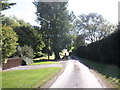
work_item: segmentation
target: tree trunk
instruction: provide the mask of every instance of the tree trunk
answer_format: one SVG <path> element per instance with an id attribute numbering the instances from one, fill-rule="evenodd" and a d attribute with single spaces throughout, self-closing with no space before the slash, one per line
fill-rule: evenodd
<path id="1" fill-rule="evenodd" d="M 55 59 L 60 59 L 60 56 L 58 51 L 54 51 L 55 57 Z"/>

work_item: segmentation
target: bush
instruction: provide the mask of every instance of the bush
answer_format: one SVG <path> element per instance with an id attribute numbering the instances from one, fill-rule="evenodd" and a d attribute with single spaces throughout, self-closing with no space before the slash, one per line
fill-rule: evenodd
<path id="1" fill-rule="evenodd" d="M 33 59 L 34 55 L 33 56 L 34 52 L 33 50 L 30 46 L 24 45 L 21 49 L 22 56 L 29 57 L 27 58 Z"/>
<path id="2" fill-rule="evenodd" d="M 17 54 L 20 58 L 21 56 L 23 60 L 23 65 L 29 64 L 33 63 L 34 52 L 32 48 L 29 46 L 25 45 L 22 47 L 18 46 L 17 51 L 16 55 Z"/>
<path id="3" fill-rule="evenodd" d="M 23 60 L 22 65 L 28 65 L 33 63 L 33 60 L 27 57 L 23 56 L 22 59 Z"/>

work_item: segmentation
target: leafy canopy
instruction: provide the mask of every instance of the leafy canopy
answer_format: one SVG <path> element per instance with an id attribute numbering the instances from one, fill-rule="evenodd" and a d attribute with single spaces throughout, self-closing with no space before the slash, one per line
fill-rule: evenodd
<path id="1" fill-rule="evenodd" d="M 41 27 L 41 31 L 45 42 L 46 42 L 46 45 L 50 46 L 50 47 L 53 51 L 55 54 L 56 58 L 60 58 L 59 56 L 59 52 L 65 48 L 69 48 L 71 44 L 71 38 L 72 38 L 69 32 L 70 32 L 70 28 L 71 26 L 69 22 L 70 22 L 69 17 L 70 19 L 69 14 L 67 8 L 67 2 L 39 2 L 35 1 L 34 3 L 35 7 L 36 5 L 37 11 L 36 13 L 38 22 L 40 22 Z"/>
<path id="2" fill-rule="evenodd" d="M 84 37 L 85 35 L 85 39 L 91 41 L 89 42 L 94 42 L 98 40 L 100 40 L 108 35 L 116 29 L 115 25 L 111 24 L 104 19 L 102 15 L 95 13 L 91 13 L 87 15 L 83 14 L 81 14 L 78 18 L 75 23 L 76 23 L 76 27 L 80 35 L 81 33 Z"/>

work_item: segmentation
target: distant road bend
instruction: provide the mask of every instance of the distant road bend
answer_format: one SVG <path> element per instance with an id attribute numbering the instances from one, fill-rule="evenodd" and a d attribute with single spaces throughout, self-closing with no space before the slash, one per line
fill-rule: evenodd
<path id="1" fill-rule="evenodd" d="M 84 65 L 77 60 L 69 59 L 71 60 L 68 60 L 67 64 L 63 72 L 57 79 L 50 87 L 51 88 L 103 88 L 103 87 L 94 75 L 90 72 L 89 68 Z"/>

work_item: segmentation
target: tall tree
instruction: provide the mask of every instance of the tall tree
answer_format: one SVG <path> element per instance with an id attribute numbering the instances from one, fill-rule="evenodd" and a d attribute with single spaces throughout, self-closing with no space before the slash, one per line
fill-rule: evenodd
<path id="1" fill-rule="evenodd" d="M 41 27 L 41 31 L 43 34 L 44 40 L 47 40 L 46 45 L 50 46 L 50 47 L 53 51 L 55 54 L 55 58 L 58 59 L 60 58 L 59 53 L 62 49 L 67 48 L 71 47 L 70 46 L 71 40 L 71 35 L 69 33 L 71 25 L 69 23 L 69 16 L 67 8 L 67 2 L 42 2 L 34 1 L 34 5 L 35 5 L 37 9 L 36 16 L 37 14 L 37 19 L 40 23 Z"/>
<path id="2" fill-rule="evenodd" d="M 76 21 L 76 26 L 80 33 L 84 35 L 85 37 L 86 35 L 85 39 L 91 41 L 89 42 L 94 42 L 103 38 L 108 35 L 113 31 L 116 29 L 115 25 L 113 25 L 107 22 L 102 16 L 103 15 L 100 15 L 96 13 L 91 13 L 87 15 L 83 14 L 82 13 Z"/>

